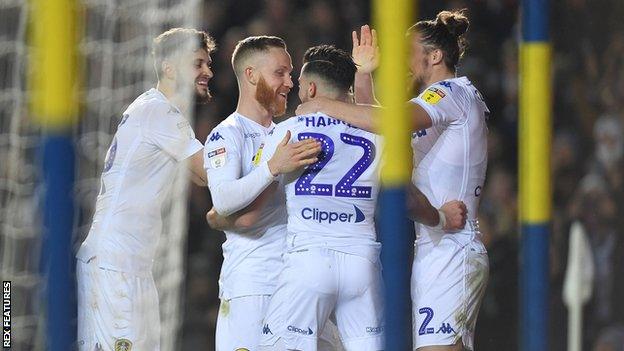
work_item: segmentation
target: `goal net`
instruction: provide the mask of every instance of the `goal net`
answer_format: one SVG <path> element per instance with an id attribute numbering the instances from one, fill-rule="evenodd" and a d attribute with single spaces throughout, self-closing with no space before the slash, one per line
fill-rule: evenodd
<path id="1" fill-rule="evenodd" d="M 78 50 L 82 56 L 81 113 L 79 122 L 74 126 L 73 139 L 76 152 L 76 181 L 74 185 L 75 214 L 74 219 L 74 252 L 85 237 L 89 229 L 106 151 L 109 146 L 123 110 L 140 94 L 154 85 L 156 80 L 150 55 L 152 39 L 165 30 L 174 27 L 197 27 L 201 6 L 200 0 L 77 0 L 83 16 L 80 20 L 83 30 Z M 46 279 L 40 273 L 42 248 L 41 209 L 41 173 L 37 161 L 41 130 L 32 122 L 26 107 L 30 96 L 25 83 L 28 70 L 29 47 L 26 35 L 30 20 L 28 0 L 2 0 L 0 5 L 0 274 L 3 280 L 12 280 L 12 342 L 14 350 L 38 350 L 46 348 L 43 311 L 46 301 L 42 300 L 41 289 Z M 181 325 L 181 304 L 184 274 L 183 260 L 185 248 L 187 191 L 187 178 L 179 174 L 174 181 L 174 190 L 163 212 L 164 222 L 154 272 L 160 298 L 162 350 L 178 350 L 178 335 Z"/>

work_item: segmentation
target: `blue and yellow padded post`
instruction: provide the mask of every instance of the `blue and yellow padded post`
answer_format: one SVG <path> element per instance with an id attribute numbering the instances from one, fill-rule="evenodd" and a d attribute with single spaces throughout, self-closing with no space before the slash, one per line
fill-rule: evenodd
<path id="1" fill-rule="evenodd" d="M 40 159 L 42 167 L 44 196 L 43 203 L 43 245 L 42 262 L 43 274 L 46 278 L 45 291 L 47 350 L 74 350 L 75 335 L 76 303 L 75 299 L 74 258 L 71 247 L 74 208 L 73 199 L 73 189 L 75 169 L 75 158 L 72 140 L 72 127 L 78 116 L 77 89 L 77 14 L 75 0 L 31 0 L 30 40 L 32 49 L 29 64 L 29 90 L 32 94 L 30 109 L 33 120 L 42 127 L 43 133 L 40 148 Z"/>
<path id="2" fill-rule="evenodd" d="M 521 332 L 520 336 L 521 350 L 542 351 L 548 350 L 549 316 L 549 239 L 552 200 L 551 187 L 551 170 L 550 161 L 552 128 L 551 123 L 551 48 L 548 40 L 549 20 L 549 0 L 522 0 L 522 40 L 520 52 L 520 110 L 519 127 L 520 215 L 522 237 L 521 244 L 520 280 L 521 284 Z"/>
<path id="3" fill-rule="evenodd" d="M 391 3 L 381 0 L 375 0 L 374 5 L 374 21 L 379 37 L 381 60 L 377 78 L 378 95 L 385 108 L 381 114 L 381 128 L 384 139 L 384 160 L 381 175 L 382 187 L 379 200 L 380 204 L 379 222 L 380 226 L 380 237 L 383 244 L 381 258 L 384 270 L 385 292 L 385 320 L 386 350 L 410 350 L 412 329 L 411 318 L 410 277 L 412 238 L 412 226 L 406 215 L 406 196 L 405 189 L 410 179 L 411 168 L 410 127 L 406 103 L 409 99 L 407 88 L 407 70 L 408 44 L 405 34 L 412 20 L 414 1 L 408 0 L 397 0 Z"/>

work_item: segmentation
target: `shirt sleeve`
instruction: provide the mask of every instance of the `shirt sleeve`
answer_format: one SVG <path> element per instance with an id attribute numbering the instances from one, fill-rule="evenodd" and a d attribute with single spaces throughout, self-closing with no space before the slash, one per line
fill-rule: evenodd
<path id="1" fill-rule="evenodd" d="M 431 119 L 433 126 L 448 125 L 462 123 L 465 119 L 465 114 L 459 96 L 461 87 L 451 83 L 443 82 L 447 85 L 437 83 L 429 87 L 417 97 L 410 100 L 411 102 L 419 105 L 425 110 Z"/>
<path id="2" fill-rule="evenodd" d="M 266 162 L 262 164 L 247 175 L 242 176 L 242 149 L 243 135 L 234 127 L 216 127 L 209 136 L 204 148 L 204 167 L 207 171 L 208 183 L 214 207 L 220 215 L 227 216 L 244 208 L 254 201 L 274 179 Z"/>
<path id="3" fill-rule="evenodd" d="M 179 162 L 189 157 L 202 149 L 203 145 L 197 140 L 188 120 L 183 117 L 175 107 L 163 103 L 154 105 L 147 116 L 147 127 L 145 133 L 146 138 Z"/>

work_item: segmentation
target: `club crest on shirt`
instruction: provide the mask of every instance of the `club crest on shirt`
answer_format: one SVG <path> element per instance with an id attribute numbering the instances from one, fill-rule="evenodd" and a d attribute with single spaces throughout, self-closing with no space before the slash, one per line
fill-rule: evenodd
<path id="1" fill-rule="evenodd" d="M 123 339 L 117 339 L 115 342 L 114 347 L 114 351 L 131 351 L 132 347 L 132 343 L 130 340 L 121 338 Z"/>
<path id="2" fill-rule="evenodd" d="M 422 95 L 422 99 L 426 102 L 433 105 L 438 103 L 441 99 L 445 97 L 446 95 L 443 90 L 433 87 L 429 87 Z"/>
<path id="3" fill-rule="evenodd" d="M 259 148 L 255 154 L 252 159 L 252 162 L 254 166 L 258 166 L 260 162 L 261 159 L 264 146 L 264 143 L 262 143 Z"/>
<path id="4" fill-rule="evenodd" d="M 210 162 L 210 166 L 211 164 L 212 168 L 216 169 L 220 168 L 224 166 L 226 162 L 226 157 L 227 153 L 225 147 L 220 147 L 209 151 L 206 155 L 207 158 Z"/>

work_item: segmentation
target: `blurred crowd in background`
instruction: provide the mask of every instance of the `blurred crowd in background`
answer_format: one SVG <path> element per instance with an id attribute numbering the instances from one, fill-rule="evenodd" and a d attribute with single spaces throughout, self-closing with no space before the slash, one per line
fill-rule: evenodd
<path id="1" fill-rule="evenodd" d="M 551 35 L 553 46 L 553 115 L 552 166 L 554 199 L 552 233 L 550 243 L 550 300 L 551 350 L 566 350 L 567 311 L 561 297 L 567 259 L 569 230 L 572 223 L 578 220 L 584 225 L 591 245 L 595 268 L 593 295 L 585 310 L 583 350 L 610 351 L 624 350 L 624 177 L 624 2 L 604 0 L 564 0 L 552 2 Z M 489 168 L 479 214 L 480 225 L 490 257 L 490 279 L 477 324 L 476 350 L 517 350 L 519 341 L 519 246 L 517 182 L 518 87 L 519 79 L 518 52 L 520 33 L 518 0 L 429 1 L 420 1 L 419 18 L 433 19 L 439 10 L 467 8 L 471 24 L 468 34 L 469 47 L 457 74 L 469 76 L 483 94 L 491 110 L 489 125 Z M 303 54 L 308 47 L 319 44 L 333 44 L 350 52 L 351 46 L 350 32 L 371 21 L 370 3 L 362 0 L 266 0 L 262 1 L 240 0 L 205 0 L 203 26 L 217 41 L 219 50 L 213 55 L 215 77 L 210 84 L 215 100 L 210 104 L 197 107 L 195 133 L 200 140 L 205 140 L 211 129 L 236 109 L 237 87 L 230 63 L 231 53 L 238 40 L 250 35 L 272 34 L 284 38 L 293 59 L 293 81 L 297 80 Z M 209 190 L 195 188 L 191 190 L 186 283 L 182 350 L 209 349 L 214 343 L 214 331 L 219 302 L 217 281 L 222 260 L 221 247 L 225 234 L 208 229 L 204 215 L 211 206 Z M 289 96 L 289 109 L 284 117 L 293 116 L 297 103 L 296 86 Z"/>

